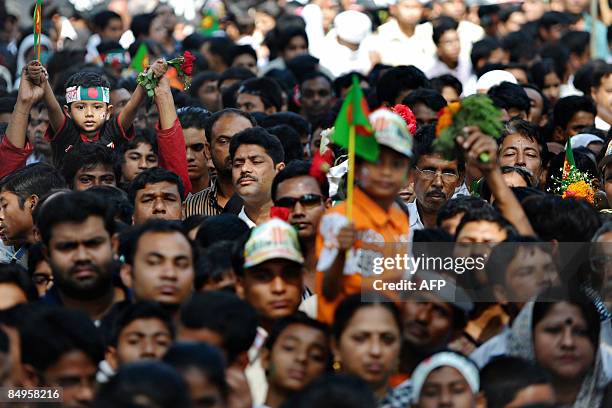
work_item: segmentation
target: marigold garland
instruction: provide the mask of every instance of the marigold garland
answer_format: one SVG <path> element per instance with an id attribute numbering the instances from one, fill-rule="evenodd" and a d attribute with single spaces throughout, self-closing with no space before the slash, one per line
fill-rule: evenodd
<path id="1" fill-rule="evenodd" d="M 562 196 L 564 199 L 571 198 L 577 199 L 581 199 L 593 204 L 595 199 L 595 193 L 592 187 L 585 181 L 581 180 L 581 181 L 570 184 L 563 194 Z"/>

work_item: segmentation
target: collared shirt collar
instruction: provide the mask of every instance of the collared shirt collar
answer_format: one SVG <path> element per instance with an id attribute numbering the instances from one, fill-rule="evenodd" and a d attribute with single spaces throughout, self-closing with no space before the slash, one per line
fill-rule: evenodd
<path id="1" fill-rule="evenodd" d="M 402 229 L 402 211 L 393 206 L 387 212 L 382 208 L 373 200 L 360 188 L 356 186 L 355 190 L 354 205 L 360 208 L 371 220 L 377 227 L 383 227 L 385 224 L 390 223 L 397 229 Z"/>
<path id="2" fill-rule="evenodd" d="M 409 215 L 410 229 L 411 231 L 424 229 L 424 226 L 420 218 L 417 205 L 417 200 L 407 204 Z"/>

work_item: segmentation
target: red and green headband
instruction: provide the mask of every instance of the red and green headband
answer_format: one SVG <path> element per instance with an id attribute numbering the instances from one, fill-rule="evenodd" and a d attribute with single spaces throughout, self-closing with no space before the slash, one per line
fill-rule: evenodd
<path id="1" fill-rule="evenodd" d="M 73 86 L 66 89 L 66 101 L 68 104 L 73 102 L 82 101 L 98 101 L 108 103 L 110 103 L 110 93 L 109 88 L 100 86 L 94 87 L 89 87 Z"/>

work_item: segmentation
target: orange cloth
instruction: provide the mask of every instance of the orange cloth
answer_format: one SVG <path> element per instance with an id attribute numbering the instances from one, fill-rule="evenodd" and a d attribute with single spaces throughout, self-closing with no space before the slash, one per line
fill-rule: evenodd
<path id="1" fill-rule="evenodd" d="M 363 276 L 373 279 L 380 279 L 381 276 L 372 274 L 372 257 L 393 257 L 397 254 L 407 253 L 408 245 L 396 245 L 400 243 L 407 243 L 409 236 L 409 222 L 407 214 L 395 203 L 387 212 L 382 208 L 363 191 L 359 187 L 355 187 L 353 207 L 353 222 L 357 231 L 357 241 L 345 260 L 341 288 L 335 299 L 329 301 L 323 296 L 322 292 L 324 273 L 317 268 L 315 289 L 318 301 L 318 319 L 328 324 L 332 323 L 335 310 L 338 304 L 349 295 L 362 292 Z M 330 245 L 331 236 L 324 236 L 326 230 L 332 219 L 338 220 L 338 215 L 345 216 L 346 212 L 346 201 L 326 211 L 322 219 L 316 240 L 316 254 L 319 261 L 324 247 Z"/>

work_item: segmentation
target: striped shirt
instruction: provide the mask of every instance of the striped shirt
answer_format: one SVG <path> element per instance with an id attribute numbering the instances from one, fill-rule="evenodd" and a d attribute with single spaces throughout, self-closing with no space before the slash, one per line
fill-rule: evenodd
<path id="1" fill-rule="evenodd" d="M 194 215 L 214 216 L 223 213 L 224 208 L 220 206 L 217 200 L 217 191 L 218 189 L 217 180 L 215 180 L 210 187 L 189 196 L 185 202 L 185 218 Z"/>

